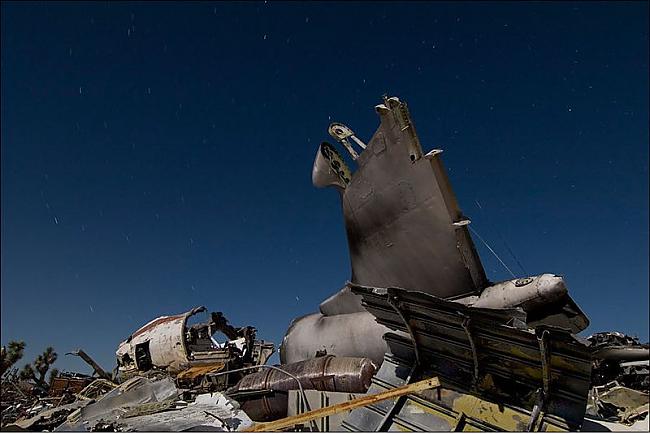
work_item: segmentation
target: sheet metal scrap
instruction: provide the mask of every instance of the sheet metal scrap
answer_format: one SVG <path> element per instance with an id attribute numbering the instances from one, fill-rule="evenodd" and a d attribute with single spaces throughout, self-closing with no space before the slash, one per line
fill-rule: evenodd
<path id="1" fill-rule="evenodd" d="M 100 378 L 95 380 L 78 393 L 76 395 L 78 399 L 85 400 L 96 399 L 105 394 L 109 392 L 118 386 L 118 385 L 110 381 Z"/>
<path id="2" fill-rule="evenodd" d="M 430 431 L 467 430 L 476 429 L 489 431 L 562 430 L 578 430 L 583 420 L 590 383 L 591 359 L 587 346 L 565 331 L 558 329 L 528 330 L 525 325 L 525 313 L 519 309 L 494 309 L 472 308 L 423 293 L 394 288 L 374 288 L 350 284 L 353 292 L 363 297 L 364 306 L 385 326 L 408 333 L 410 338 L 392 333 L 384 335 L 390 350 L 367 393 L 408 383 L 422 376 L 439 376 L 442 386 L 439 391 L 409 396 L 405 399 L 353 411 L 342 426 L 350 431 L 420 430 Z"/>
<path id="3" fill-rule="evenodd" d="M 590 392 L 587 413 L 605 420 L 612 421 L 618 421 L 626 424 L 630 424 L 646 415 L 648 411 L 649 399 L 648 393 L 643 392 L 622 386 L 615 381 L 605 385 L 593 388 Z"/>
<path id="4" fill-rule="evenodd" d="M 56 428 L 56 431 L 90 431 L 98 422 L 116 421 L 130 409 L 143 404 L 166 401 L 177 397 L 179 393 L 170 377 L 157 381 L 152 381 L 143 377 L 133 377 L 104 395 L 95 402 L 91 401 L 77 401 L 85 404 L 83 408 L 70 414 L 65 422 Z"/>
<path id="5" fill-rule="evenodd" d="M 62 372 L 53 377 L 47 390 L 36 386 L 31 382 L 19 380 L 16 375 L 16 371 L 12 370 L 9 374 L 2 378 L 1 395 L 2 420 L 0 426 L 4 429 L 9 426 L 16 427 L 32 427 L 39 430 L 52 428 L 59 424 L 71 410 L 67 411 L 69 405 L 75 401 L 77 393 L 94 380 L 92 377 L 83 374 L 68 372 Z"/>
<path id="6" fill-rule="evenodd" d="M 253 423 L 246 413 L 239 408 L 237 402 L 231 400 L 220 393 L 199 394 L 194 402 L 160 412 L 135 416 L 119 420 L 117 430 L 122 431 L 172 432 L 187 431 L 240 431 L 250 427 Z"/>
<path id="7" fill-rule="evenodd" d="M 274 351 L 274 344 L 256 339 L 256 328 L 249 326 L 237 328 L 230 325 L 221 312 L 212 312 L 206 322 L 191 325 L 187 323 L 191 317 L 208 311 L 205 307 L 201 306 L 182 314 L 156 318 L 137 330 L 126 340 L 120 344 L 116 352 L 119 376 L 124 379 L 139 374 L 157 369 L 165 371 L 169 374 L 174 375 L 196 366 L 222 364 L 229 369 L 265 363 Z M 229 340 L 223 344 L 219 344 L 211 337 L 217 332 L 223 333 Z"/>
<path id="8" fill-rule="evenodd" d="M 91 403 L 91 401 L 76 401 L 71 403 L 57 406 L 52 408 L 45 409 L 34 416 L 30 418 L 22 419 L 3 427 L 3 430 L 15 430 L 17 427 L 19 430 L 40 431 L 47 430 L 49 431 L 54 429 L 63 423 L 69 415 Z"/>
<path id="9" fill-rule="evenodd" d="M 356 160 L 358 167 L 352 175 L 336 157 L 337 153 L 331 145 L 323 144 L 319 150 L 312 176 L 314 184 L 318 186 L 334 185 L 341 192 L 352 270 L 352 281 L 384 287 L 397 285 L 447 297 L 475 293 L 486 286 L 487 280 L 467 228 L 469 221 L 462 213 L 439 156 L 442 151 L 436 150 L 424 155 L 406 104 L 395 97 L 389 97 L 375 107 L 381 124 Z M 329 132 L 335 139 L 344 144 L 346 138 L 355 135 L 343 124 L 332 124 Z M 340 177 L 326 183 L 326 174 L 338 171 Z M 340 186 L 341 177 L 345 187 Z"/>
<path id="10" fill-rule="evenodd" d="M 57 427 L 55 431 L 180 431 L 188 430 L 231 431 L 249 426 L 253 423 L 244 412 L 240 410 L 238 404 L 219 393 L 198 395 L 194 401 L 190 403 L 178 399 L 179 391 L 169 376 L 155 382 L 143 377 L 133 377 L 96 401 L 78 401 L 83 407 L 70 414 L 65 422 Z"/>

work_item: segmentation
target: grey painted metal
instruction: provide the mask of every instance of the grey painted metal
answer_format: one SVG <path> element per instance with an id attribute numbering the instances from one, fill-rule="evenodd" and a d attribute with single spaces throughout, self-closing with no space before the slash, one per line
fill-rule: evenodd
<path id="1" fill-rule="evenodd" d="M 324 141 L 318 148 L 312 171 L 312 184 L 318 187 L 325 187 L 332 186 L 338 189 L 345 189 L 349 183 L 352 176 L 350 171 L 343 158 L 333 146 Z"/>
<path id="2" fill-rule="evenodd" d="M 326 316 L 359 312 L 365 311 L 361 303 L 361 297 L 351 292 L 350 288 L 346 285 L 339 291 L 322 302 L 319 307 L 321 313 Z"/>
<path id="3" fill-rule="evenodd" d="M 318 313 L 308 315 L 298 318 L 292 322 L 279 348 L 281 364 L 292 363 L 312 358 L 319 354 L 335 355 L 341 357 L 367 357 L 377 364 L 381 363 L 387 348 L 386 344 L 382 337 L 389 329 L 377 323 L 372 315 L 366 311 L 354 313 L 329 316 L 325 316 Z"/>
<path id="4" fill-rule="evenodd" d="M 55 431 L 89 431 L 99 420 L 116 420 L 124 413 L 123 408 L 137 406 L 137 405 L 164 401 L 177 398 L 178 391 L 172 379 L 169 376 L 155 382 L 143 377 L 134 377 L 104 395 L 95 402 L 86 406 L 79 411 L 70 415 L 65 423 L 56 428 Z"/>
<path id="5" fill-rule="evenodd" d="M 358 167 L 349 184 L 341 193 L 352 269 L 352 281 L 366 285 L 386 287 L 393 286 L 419 290 L 442 297 L 448 297 L 477 292 L 487 284 L 486 276 L 465 225 L 453 225 L 466 219 L 461 212 L 438 154 L 423 159 L 421 146 L 405 103 L 396 98 L 390 98 L 377 108 L 381 124 L 357 160 Z"/>
<path id="6" fill-rule="evenodd" d="M 464 222 L 468 222 L 461 212 L 440 159 L 440 151 L 428 153 L 423 159 L 421 146 L 406 105 L 395 98 L 385 98 L 384 103 L 376 107 L 381 124 L 365 148 L 348 127 L 337 123 L 330 125 L 330 132 L 336 140 L 353 139 L 363 150 L 356 161 L 359 167 L 353 175 L 341 156 L 332 145 L 324 142 L 318 149 L 312 172 L 312 181 L 316 187 L 333 186 L 340 192 L 350 253 L 353 282 L 369 285 L 408 287 L 445 297 L 475 294 L 487 284 L 485 274 Z M 345 288 L 321 303 L 320 314 L 307 315 L 293 321 L 283 340 L 280 352 L 282 364 L 313 358 L 317 352 L 340 356 L 367 357 L 380 364 L 387 347 L 381 337 L 386 329 L 377 325 L 372 317 L 365 312 L 358 297 Z"/>
<path id="7" fill-rule="evenodd" d="M 457 300 L 462 303 L 481 308 L 510 308 L 521 307 L 527 314 L 527 322 L 532 327 L 544 324 L 567 329 L 574 333 L 584 330 L 589 324 L 589 320 L 569 295 L 565 282 L 561 276 L 548 273 L 525 278 L 514 279 L 494 284 L 485 288 L 478 297 L 472 296 Z"/>
<path id="8" fill-rule="evenodd" d="M 590 383 L 591 359 L 587 346 L 577 340 L 567 331 L 549 328 L 537 332 L 511 326 L 515 318 L 522 324 L 525 320 L 525 313 L 520 309 L 496 309 L 474 308 L 419 292 L 393 288 L 372 288 L 351 284 L 352 292 L 362 296 L 364 305 L 384 326 L 404 332 L 408 329 L 405 321 L 390 307 L 389 298 L 397 296 L 400 301 L 400 309 L 417 340 L 421 358 L 422 376 L 438 376 L 445 392 L 428 400 L 409 396 L 407 402 L 419 399 L 418 404 L 435 408 L 431 413 L 419 414 L 408 409 L 411 404 L 405 403 L 393 419 L 392 429 L 397 429 L 396 424 L 405 429 L 449 430 L 448 418 L 436 417 L 432 413 L 443 412 L 460 417 L 459 410 L 462 396 L 476 396 L 483 400 L 515 409 L 528 417 L 520 427 L 525 430 L 538 397 L 537 389 L 546 389 L 544 409 L 541 422 L 565 429 L 578 429 L 583 420 Z M 385 337 L 390 349 L 368 392 L 373 394 L 376 388 L 400 386 L 405 380 L 415 360 L 412 339 L 389 332 Z M 375 430 L 387 408 L 355 409 L 344 424 L 347 429 L 369 431 Z M 485 424 L 485 429 L 504 429 L 496 425 L 492 425 L 463 416 L 465 423 Z M 470 340 L 463 325 L 468 317 L 472 323 Z M 480 380 L 475 382 L 475 354 L 480 368 Z M 546 333 L 541 346 L 537 336 Z M 547 384 L 543 385 L 545 370 L 548 376 Z"/>

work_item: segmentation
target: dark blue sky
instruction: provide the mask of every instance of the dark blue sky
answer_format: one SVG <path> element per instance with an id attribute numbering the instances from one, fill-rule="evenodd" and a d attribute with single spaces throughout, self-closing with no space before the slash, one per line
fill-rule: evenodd
<path id="1" fill-rule="evenodd" d="M 2 3 L 2 106 L 2 343 L 18 338 L 28 342 L 26 361 L 51 343 L 60 354 L 60 368 L 88 371 L 84 363 L 63 353 L 81 346 L 109 370 L 117 344 L 135 329 L 158 315 L 181 312 L 200 304 L 224 312 L 234 325 L 256 325 L 260 337 L 278 343 L 292 318 L 313 311 L 349 277 L 347 245 L 337 193 L 312 187 L 310 177 L 313 157 L 332 120 L 348 124 L 367 142 L 379 122 L 372 108 L 385 92 L 407 100 L 425 151 L 443 147 L 445 164 L 462 208 L 478 231 L 518 275 L 524 274 L 501 240 L 505 239 L 529 275 L 550 272 L 564 275 L 572 295 L 592 321 L 588 331 L 617 330 L 648 338 L 648 3 L 486 3 L 125 3 Z M 510 277 L 492 255 L 476 241 L 488 275 L 494 282 Z"/>

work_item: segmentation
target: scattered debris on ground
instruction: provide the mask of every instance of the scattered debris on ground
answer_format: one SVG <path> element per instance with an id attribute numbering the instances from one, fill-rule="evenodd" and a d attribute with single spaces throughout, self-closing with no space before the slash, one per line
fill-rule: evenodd
<path id="1" fill-rule="evenodd" d="M 115 370 L 106 371 L 81 348 L 68 354 L 82 358 L 93 371 L 90 375 L 49 370 L 57 356 L 51 347 L 20 371 L 12 367 L 22 356 L 24 342 L 12 342 L 2 349 L 1 430 L 58 431 L 502 431 L 648 430 L 649 347 L 634 337 L 615 332 L 597 333 L 585 339 L 578 336 L 590 322 L 572 298 L 563 277 L 548 273 L 495 283 L 488 281 L 469 232 L 470 221 L 460 209 L 441 160 L 442 149 L 424 153 L 405 102 L 387 96 L 375 109 L 382 123 L 367 144 L 360 140 L 349 127 L 335 122 L 328 130 L 358 167 L 353 172 L 333 145 L 322 142 L 313 165 L 312 180 L 316 187 L 333 187 L 340 195 L 350 250 L 352 276 L 342 289 L 321 303 L 319 311 L 293 320 L 280 346 L 280 365 L 267 366 L 275 344 L 258 339 L 254 326 L 233 327 L 221 312 L 208 312 L 203 305 L 179 314 L 158 317 L 145 324 L 117 346 Z"/>

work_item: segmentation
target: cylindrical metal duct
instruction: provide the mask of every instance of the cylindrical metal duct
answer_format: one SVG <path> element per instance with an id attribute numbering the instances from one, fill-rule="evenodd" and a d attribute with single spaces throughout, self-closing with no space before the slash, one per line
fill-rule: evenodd
<path id="1" fill-rule="evenodd" d="M 365 393 L 370 385 L 373 376 L 378 367 L 368 358 L 337 357 L 329 355 L 295 363 L 279 366 L 284 370 L 296 376 L 299 380 L 304 389 L 338 392 L 359 393 Z M 234 394 L 239 392 L 271 390 L 270 394 L 241 401 L 242 408 L 254 421 L 266 421 L 279 419 L 287 415 L 287 391 L 298 388 L 297 381 L 280 372 L 271 370 L 265 370 L 245 376 L 232 388 L 228 390 L 227 394 Z"/>

